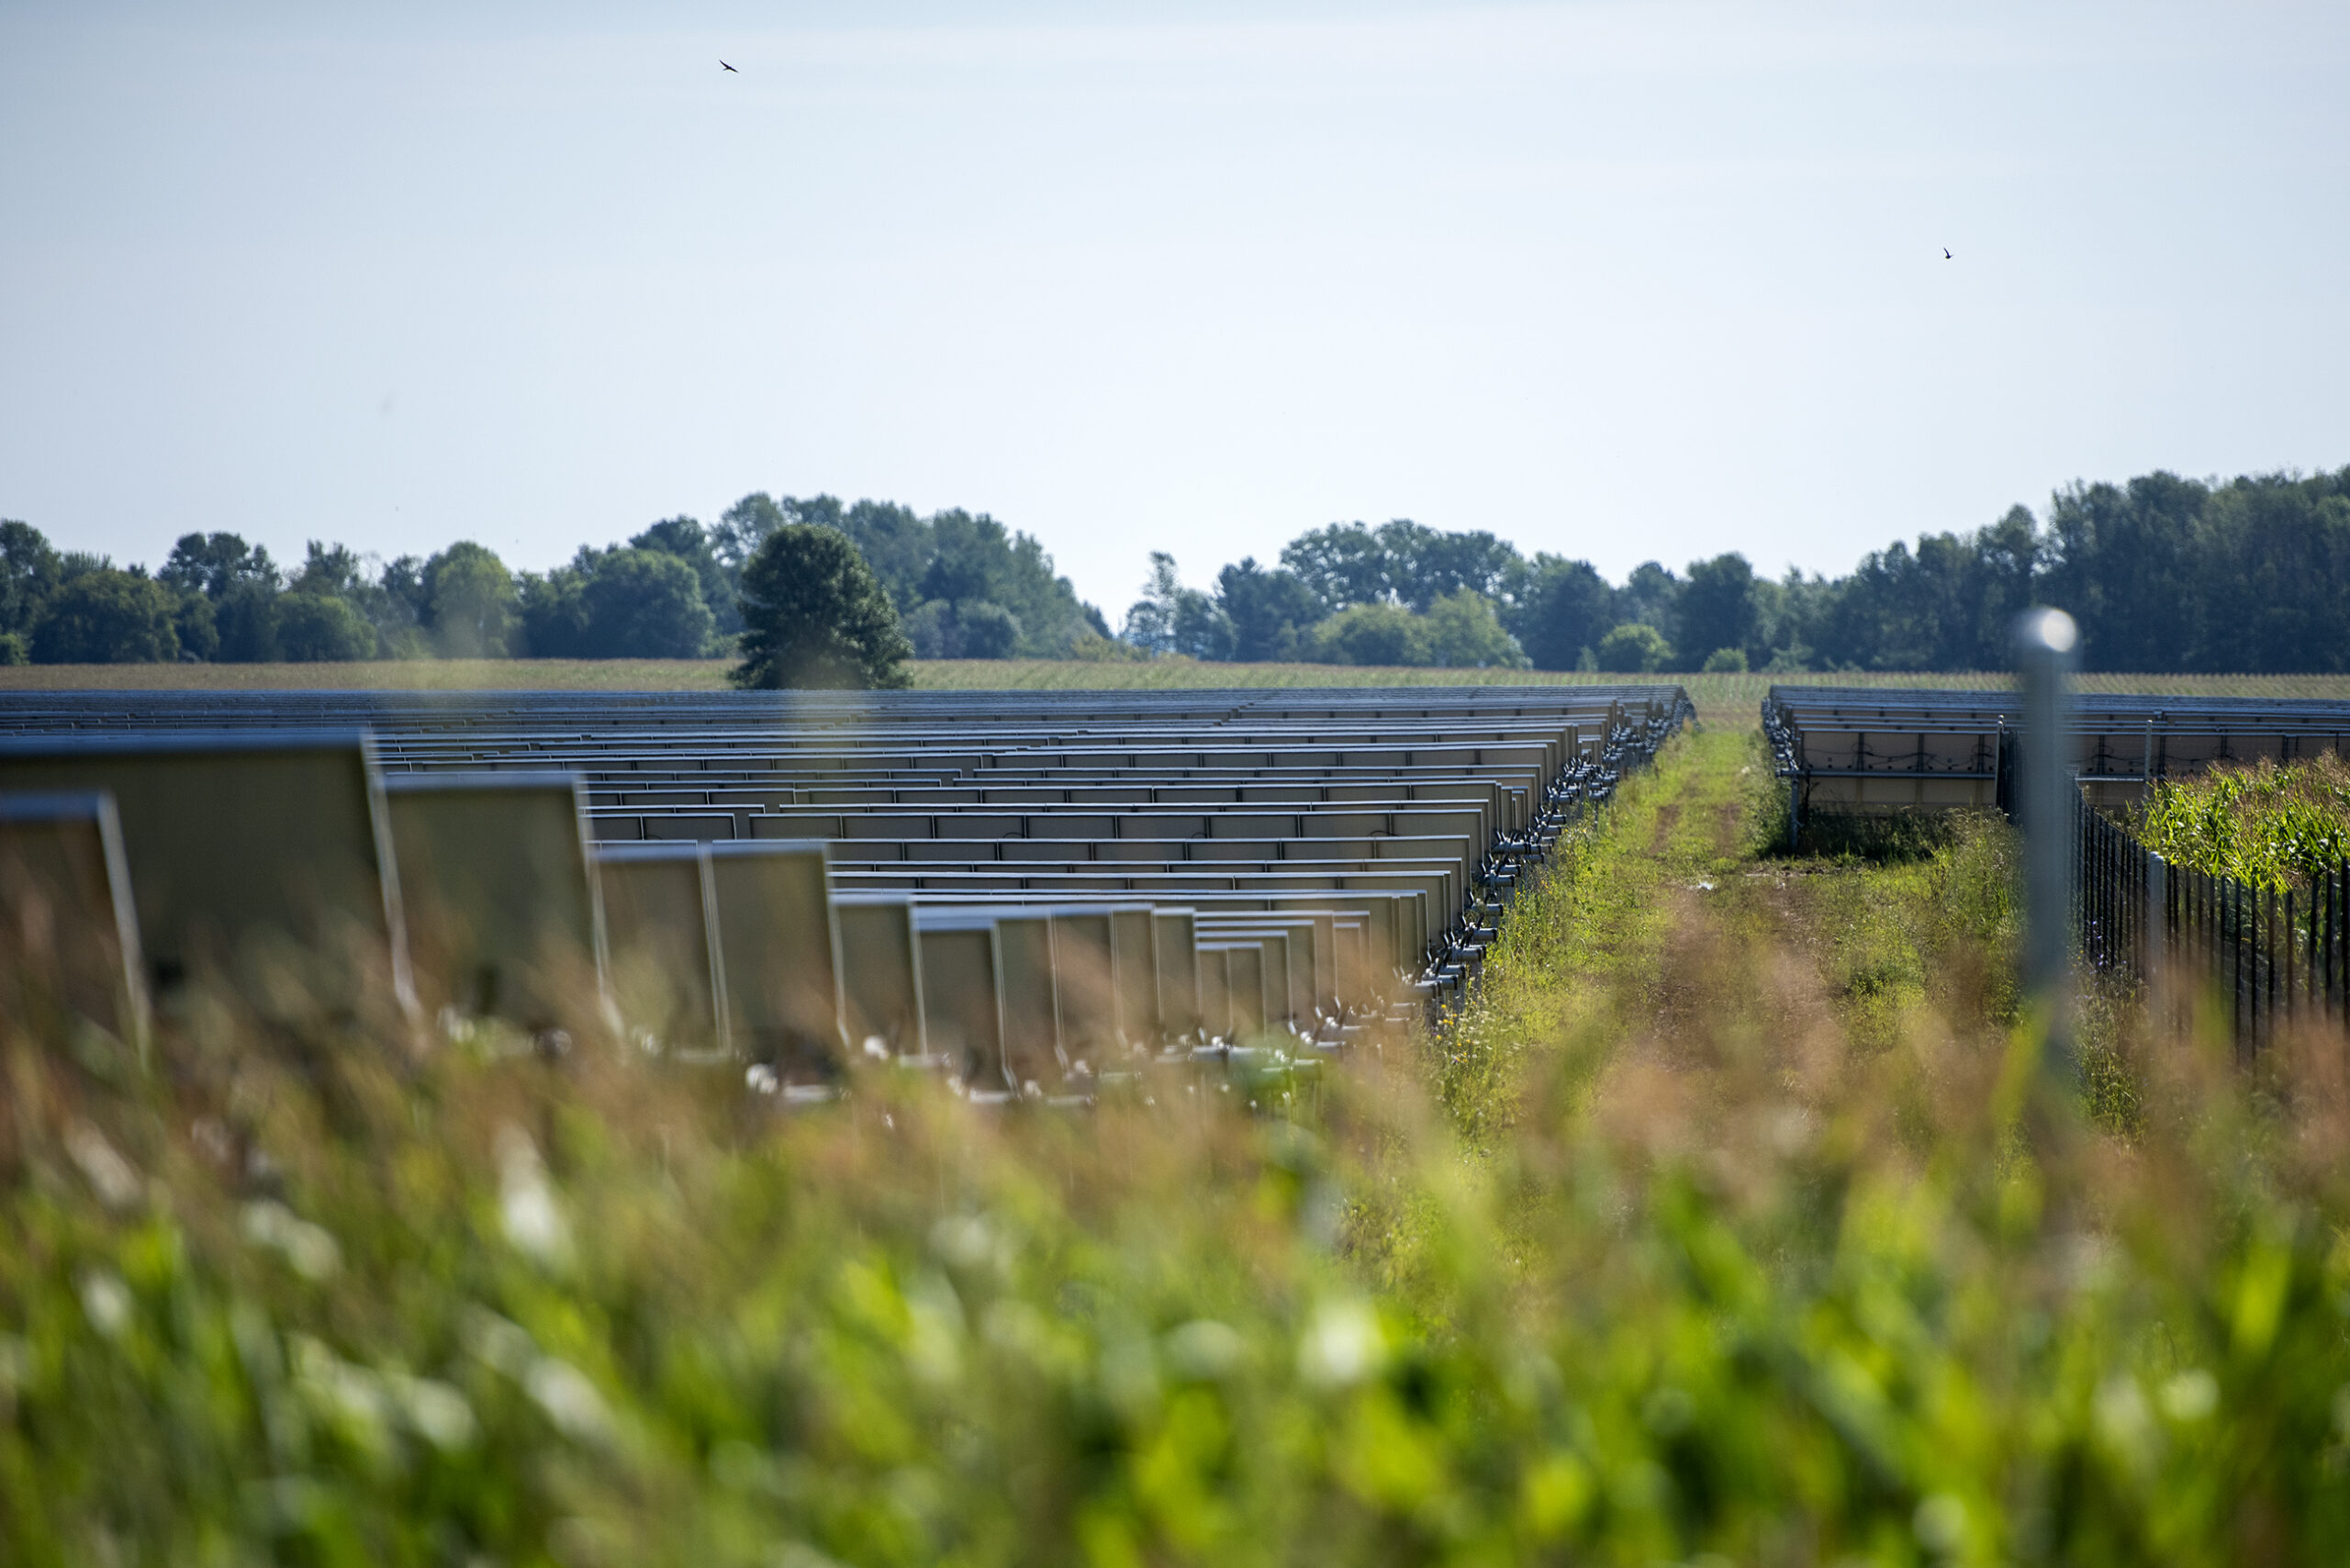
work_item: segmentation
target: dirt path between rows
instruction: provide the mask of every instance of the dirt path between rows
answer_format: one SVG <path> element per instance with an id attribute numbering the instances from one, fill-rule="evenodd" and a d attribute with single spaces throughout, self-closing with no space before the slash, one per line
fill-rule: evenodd
<path id="1" fill-rule="evenodd" d="M 1694 728 L 1668 745 L 1652 771 L 1628 784 L 1611 816 L 1587 844 L 1563 847 L 1553 879 L 1521 901 L 1488 969 L 1481 1006 L 1492 1025 L 1457 1062 L 1449 1098 L 1468 1123 L 1510 1118 L 1516 1074 L 1564 1058 L 1578 1076 L 1614 1075 L 1648 1067 L 1673 1074 L 1704 1070 L 1731 1054 L 1799 1052 L 1839 1026 L 1825 967 L 1836 944 L 1820 930 L 1837 879 L 1760 858 L 1756 813 L 1770 799 L 1755 770 L 1765 767 L 1751 725 L 1715 722 Z"/>

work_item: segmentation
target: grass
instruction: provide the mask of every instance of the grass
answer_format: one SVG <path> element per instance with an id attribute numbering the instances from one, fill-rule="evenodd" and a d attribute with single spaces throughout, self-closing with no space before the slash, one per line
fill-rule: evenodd
<path id="1" fill-rule="evenodd" d="M 1990 815 L 1945 817 L 1885 839 L 1789 857 L 1783 851 L 1785 810 L 1755 731 L 1705 724 L 1668 745 L 1652 770 L 1629 781 L 1615 804 L 1566 834 L 1551 865 L 1523 892 L 1490 959 L 1480 1002 L 1439 1038 L 1436 1092 L 1465 1136 L 1483 1142 L 1515 1125 L 1526 1061 L 1590 1072 L 1628 1042 L 1675 1058 L 1727 1018 L 1792 1027 L 1794 999 L 1783 993 L 1795 960 L 1809 1008 L 1831 1014 L 1848 1049 L 1870 1055 L 1890 1047 L 1926 1008 L 1976 1027 L 2002 1028 L 2014 1021 L 2014 978 L 2004 956 L 2016 939 L 2015 846 L 2006 826 Z"/>
<path id="2" fill-rule="evenodd" d="M 2000 673 L 1815 674 L 1783 677 L 1756 674 L 1586 675 L 1574 673 L 1259 664 L 1218 664 L 1170 659 L 1134 663 L 1025 660 L 914 661 L 915 687 L 927 689 L 1182 689 L 1350 686 L 1614 684 L 1651 679 L 1683 684 L 1702 713 L 1743 722 L 1775 681 L 1889 688 L 1998 688 L 2009 681 Z M 0 666 L 0 691 L 80 689 L 387 689 L 724 690 L 730 662 L 722 660 L 426 660 L 337 664 Z M 2082 677 L 2080 686 L 2091 691 L 2350 699 L 2350 676 L 2098 675 Z"/>
<path id="3" fill-rule="evenodd" d="M 1515 1090 L 1527 1053 L 1562 1040 L 1612 1039 L 1641 1026 L 1668 999 L 1671 935 L 1680 928 L 1690 900 L 1712 895 L 1740 863 L 1743 783 L 1752 778 L 1755 760 L 1750 738 L 1735 729 L 1708 725 L 1667 745 L 1653 771 L 1632 778 L 1613 803 L 1567 829 L 1548 866 L 1518 896 L 1486 965 L 1480 1003 L 1438 1040 L 1437 1094 L 1459 1129 L 1473 1142 L 1488 1142 L 1513 1125 Z"/>
<path id="4" fill-rule="evenodd" d="M 585 1048 L 555 1060 L 417 1044 L 385 1022 L 286 1039 L 207 1010 L 184 1019 L 148 1076 L 102 1039 L 39 1036 L 37 964 L 1 969 L 0 1293 L 0 1556 L 12 1563 L 1013 1564 L 2312 1562 L 2350 1554 L 2350 1098 L 2340 1037 L 2288 1040 L 2247 1080 L 2216 1040 L 2154 1035 L 2123 999 L 2109 1025 L 2132 1114 L 2025 1118 L 2032 1042 L 2014 1023 L 2012 844 L 1988 821 L 1899 862 L 1766 853 L 1773 793 L 1751 719 L 1681 737 L 1522 892 L 1460 1029 L 1350 1066 L 1280 1114 L 1248 1114 L 1216 1075 L 1171 1072 L 1088 1115 L 979 1115 L 924 1083 L 865 1072 L 839 1105 L 783 1116 L 722 1080 Z"/>

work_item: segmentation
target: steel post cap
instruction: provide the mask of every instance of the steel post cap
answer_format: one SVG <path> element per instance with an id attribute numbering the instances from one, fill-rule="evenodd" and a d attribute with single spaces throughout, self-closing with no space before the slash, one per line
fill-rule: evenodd
<path id="1" fill-rule="evenodd" d="M 2015 626 L 2015 641 L 2020 653 L 2041 651 L 2060 655 L 2069 654 L 2077 644 L 2077 624 L 2069 614 L 2058 609 L 2040 607 L 2028 610 L 2018 617 Z"/>

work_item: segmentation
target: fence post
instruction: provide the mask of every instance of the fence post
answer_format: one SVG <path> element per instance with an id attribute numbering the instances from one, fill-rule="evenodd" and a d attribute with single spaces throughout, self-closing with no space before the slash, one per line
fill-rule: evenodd
<path id="1" fill-rule="evenodd" d="M 2015 640 L 2025 720 L 2018 792 L 2026 840 L 2027 918 L 2023 976 L 2026 998 L 2041 1031 L 2042 1064 L 2051 1076 L 2070 1087 L 2079 1077 L 2071 1042 L 2068 991 L 2072 894 L 2078 871 L 2078 803 L 2066 747 L 2070 704 L 2069 674 L 2078 633 L 2075 622 L 2061 610 L 2033 609 L 2018 618 Z"/>
<path id="2" fill-rule="evenodd" d="M 2282 939 L 2285 955 L 2284 1013 L 2288 1018 L 2296 1014 L 2301 1005 L 2298 991 L 2306 971 L 2297 963 L 2299 944 L 2295 891 L 2288 886 L 2283 895 Z"/>
<path id="3" fill-rule="evenodd" d="M 2150 995 L 2158 989 L 2165 977 L 2167 961 L 2167 865 L 2160 854 L 2149 851 L 2144 854 L 2144 895 L 2141 918 L 2140 960 L 2142 978 Z"/>
<path id="4" fill-rule="evenodd" d="M 2249 1000 L 2244 969 L 2247 940 L 2242 884 L 2232 877 L 2224 879 L 2223 897 L 2227 913 L 2227 927 L 2232 990 L 2232 1025 L 2236 1033 L 2240 1057 L 2248 1057 L 2247 1003 Z"/>
<path id="5" fill-rule="evenodd" d="M 2343 937 L 2343 928 L 2350 925 L 2350 859 L 2333 868 L 2333 902 L 2326 905 L 2326 998 L 2340 1011 L 2350 1016 L 2350 941 Z"/>

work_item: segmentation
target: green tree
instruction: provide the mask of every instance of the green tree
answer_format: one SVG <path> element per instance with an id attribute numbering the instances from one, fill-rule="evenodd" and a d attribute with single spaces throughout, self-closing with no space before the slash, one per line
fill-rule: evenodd
<path id="1" fill-rule="evenodd" d="M 1635 622 L 1617 625 L 1604 636 L 1595 652 L 1600 670 L 1619 673 L 1653 673 L 1665 668 L 1673 662 L 1673 649 L 1660 632 L 1647 623 Z"/>
<path id="2" fill-rule="evenodd" d="M 701 598 L 720 634 L 733 636 L 742 630 L 735 604 L 737 575 L 730 572 L 717 551 L 715 534 L 691 517 L 682 516 L 657 521 L 628 541 L 631 549 L 655 552 L 682 561 L 695 572 Z"/>
<path id="3" fill-rule="evenodd" d="M 1325 615 L 1333 614 L 1353 605 L 1389 601 L 1394 588 L 1392 578 L 1393 561 L 1385 543 L 1364 524 L 1333 524 L 1297 537 L 1281 550 L 1281 564 L 1312 592 Z"/>
<path id="4" fill-rule="evenodd" d="M 833 528 L 848 537 L 909 626 L 924 605 L 939 600 L 949 608 L 925 616 L 923 624 L 948 636 L 966 604 L 986 603 L 1004 610 L 1019 631 L 1014 654 L 1023 656 L 1066 658 L 1109 630 L 1098 610 L 1081 601 L 1035 538 L 1013 532 L 986 514 L 951 510 L 923 518 L 900 504 L 866 499 L 846 507 L 834 496 L 775 498 L 761 491 L 731 507 L 709 534 L 716 558 L 736 577 L 762 541 L 781 527 L 797 524 Z M 981 613 L 991 630 L 979 633 L 983 641 L 995 635 L 996 619 Z"/>
<path id="5" fill-rule="evenodd" d="M 1315 626 L 1309 642 L 1309 656 L 1318 662 L 1382 666 L 1421 666 L 1434 663 L 1432 630 L 1427 621 L 1395 604 L 1366 603 L 1350 606 Z"/>
<path id="6" fill-rule="evenodd" d="M 62 557 L 38 530 L 21 521 L 0 521 L 0 632 L 28 639 L 47 599 L 63 580 L 64 571 Z"/>
<path id="7" fill-rule="evenodd" d="M 576 658 L 591 656 L 584 588 L 599 553 L 582 546 L 571 563 L 543 573 L 518 574 L 516 615 L 522 646 L 528 656 L 538 658 Z"/>
<path id="8" fill-rule="evenodd" d="M 957 620 L 962 640 L 962 657 L 980 659 L 1006 659 L 1013 656 L 1021 640 L 1023 628 L 1017 617 L 1005 607 L 988 601 L 967 601 L 957 608 Z"/>
<path id="9" fill-rule="evenodd" d="M 1141 597 L 1128 610 L 1121 635 L 1126 642 L 1149 653 L 1214 660 L 1233 657 L 1235 628 L 1214 598 L 1181 584 L 1174 557 L 1166 552 L 1151 553 L 1151 570 Z"/>
<path id="10" fill-rule="evenodd" d="M 1232 629 L 1232 658 L 1245 662 L 1297 660 L 1306 637 L 1323 612 L 1314 593 L 1295 574 L 1283 567 L 1267 571 L 1250 556 L 1220 570 L 1215 602 Z"/>
<path id="11" fill-rule="evenodd" d="M 741 571 L 763 543 L 777 529 L 797 519 L 771 496 L 762 490 L 744 497 L 722 514 L 719 521 L 708 531 L 712 551 L 729 575 L 730 583 L 739 588 Z M 837 510 L 838 501 L 824 498 Z"/>
<path id="12" fill-rule="evenodd" d="M 691 564 L 678 554 L 635 546 L 609 553 L 597 561 L 579 591 L 585 616 L 585 640 L 590 657 L 696 658 L 706 653 L 714 633 L 714 617 L 703 599 L 702 580 Z"/>
<path id="13" fill-rule="evenodd" d="M 427 560 L 420 570 L 420 585 L 428 611 L 424 621 L 440 653 L 448 658 L 507 657 L 519 596 L 512 577 L 498 555 L 477 543 L 460 541 Z"/>
<path id="14" fill-rule="evenodd" d="M 177 603 L 171 588 L 146 576 L 110 568 L 94 569 L 73 577 L 50 596 L 32 638 L 31 656 L 39 663 L 100 663 L 171 662 L 178 657 L 179 644 L 173 622 Z"/>
<path id="15" fill-rule="evenodd" d="M 1678 597 L 1678 645 L 1695 656 L 1699 650 L 1736 649 L 1743 659 L 1751 653 L 1759 658 L 1766 654 L 1756 639 L 1759 626 L 1754 573 L 1745 556 L 1734 553 L 1691 564 Z"/>
<path id="16" fill-rule="evenodd" d="M 772 532 L 744 567 L 741 582 L 744 631 L 739 639 L 744 661 L 729 674 L 733 685 L 748 688 L 897 689 L 911 685 L 911 675 L 901 667 L 912 652 L 886 593 L 847 536 L 836 530 L 805 524 L 787 524 Z"/>
<path id="17" fill-rule="evenodd" d="M 1641 622 L 1654 628 L 1668 644 L 1677 642 L 1679 601 L 1683 580 L 1653 560 L 1635 567 L 1621 588 L 1615 590 L 1612 615 L 1613 622 Z"/>
<path id="18" fill-rule="evenodd" d="M 1490 599 L 1500 597 L 1527 571 L 1527 565 L 1515 547 L 1485 531 L 1446 532 L 1406 520 L 1395 520 L 1378 528 L 1375 537 L 1387 554 L 1386 579 L 1396 599 L 1416 611 L 1426 613 L 1439 599 L 1467 589 Z"/>
<path id="19" fill-rule="evenodd" d="M 181 536 L 155 577 L 170 587 L 201 593 L 217 603 L 241 586 L 262 588 L 274 594 L 280 587 L 280 576 L 265 547 L 247 544 L 241 536 L 224 532 L 208 534 L 192 533 Z"/>
<path id="20" fill-rule="evenodd" d="M 366 622 L 373 634 L 364 657 L 412 657 L 419 650 L 419 619 L 416 607 L 388 586 L 389 566 L 371 573 L 367 559 L 341 543 L 327 545 L 314 540 L 306 543 L 306 559 L 288 582 L 287 594 L 309 594 L 333 598 L 347 605 Z"/>
<path id="21" fill-rule="evenodd" d="M 384 590 L 405 609 L 412 624 L 421 629 L 426 624 L 431 607 L 425 577 L 426 560 L 412 554 L 395 558 L 385 566 L 378 582 Z"/>
<path id="22" fill-rule="evenodd" d="M 864 498 L 846 508 L 827 496 L 789 504 L 795 520 L 837 526 L 850 538 L 901 611 L 923 601 L 921 583 L 936 544 L 936 529 L 910 508 L 895 503 Z"/>
<path id="23" fill-rule="evenodd" d="M 174 590 L 173 624 L 181 660 L 208 662 L 218 658 L 220 642 L 215 607 L 200 591 Z"/>
<path id="24" fill-rule="evenodd" d="M 210 600 L 218 642 L 212 656 L 223 662 L 251 663 L 270 662 L 281 657 L 278 635 L 278 603 L 282 596 L 273 583 L 247 578 L 231 580 L 222 593 Z"/>
<path id="25" fill-rule="evenodd" d="M 182 649 L 199 657 L 231 662 L 265 662 L 278 657 L 275 601 L 281 591 L 281 575 L 264 547 L 248 544 L 240 535 L 218 532 L 181 535 L 155 578 L 182 598 L 176 614 Z"/>
<path id="26" fill-rule="evenodd" d="M 934 513 L 929 521 L 934 552 L 920 586 L 923 601 L 944 598 L 954 603 L 975 599 L 1002 607 L 1019 626 L 1018 655 L 1034 657 L 1064 657 L 1089 631 L 1101 631 L 1098 615 L 1090 616 L 1067 578 L 1056 575 L 1051 558 L 1034 536 L 1012 532 L 990 516 L 955 510 Z"/>
<path id="27" fill-rule="evenodd" d="M 1424 618 L 1431 664 L 1452 668 L 1528 668 L 1530 662 L 1518 644 L 1502 626 L 1491 599 L 1472 588 L 1464 587 L 1433 600 Z"/>
<path id="28" fill-rule="evenodd" d="M 977 599 L 956 602 L 935 599 L 921 606 L 901 623 L 917 658 L 1001 659 L 1014 657 L 1023 632 L 1017 618 L 1001 605 Z"/>
<path id="29" fill-rule="evenodd" d="M 348 600 L 326 592 L 289 591 L 281 597 L 274 607 L 276 655 L 292 662 L 342 662 L 371 659 L 376 655 L 377 635 L 374 625 Z"/>
<path id="30" fill-rule="evenodd" d="M 1505 625 L 1514 633 L 1536 667 L 1553 671 L 1577 668 L 1580 656 L 1593 649 L 1615 623 L 1614 591 L 1589 562 L 1538 554 Z"/>

